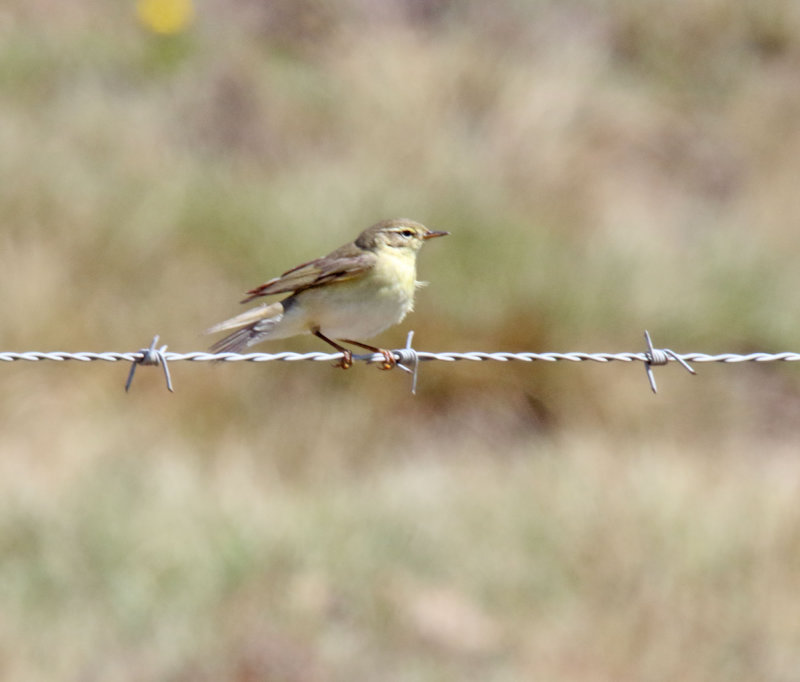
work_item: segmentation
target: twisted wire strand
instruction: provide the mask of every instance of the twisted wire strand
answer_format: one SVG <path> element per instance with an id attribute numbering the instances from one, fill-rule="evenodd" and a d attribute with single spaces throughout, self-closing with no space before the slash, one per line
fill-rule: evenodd
<path id="1" fill-rule="evenodd" d="M 398 368 L 412 375 L 411 392 L 415 393 L 420 362 L 438 361 L 447 362 L 559 362 L 643 362 L 652 392 L 656 394 L 657 388 L 653 367 L 676 362 L 692 374 L 696 374 L 690 363 L 792 362 L 800 360 L 800 353 L 790 352 L 771 353 L 759 352 L 744 354 L 727 353 L 712 355 L 698 352 L 679 354 L 669 349 L 654 347 L 649 333 L 645 330 L 646 352 L 595 353 L 577 352 L 487 352 L 481 351 L 459 352 L 432 352 L 418 351 L 411 347 L 413 332 L 409 333 L 405 348 L 391 351 L 396 359 Z M 156 347 L 159 338 L 156 334 L 148 348 L 133 352 L 98 352 L 34 351 L 16 352 L 0 351 L 0 362 L 30 361 L 129 362 L 131 366 L 124 389 L 129 390 L 137 367 L 141 365 L 161 366 L 168 391 L 173 391 L 168 363 L 177 361 L 200 362 L 268 362 L 273 361 L 296 362 L 304 361 L 321 362 L 334 362 L 342 359 L 342 353 L 309 352 L 305 353 L 288 352 L 270 353 L 216 353 L 197 351 L 182 353 L 167 351 L 167 346 Z M 352 355 L 354 361 L 382 363 L 386 360 L 381 353 Z"/>
<path id="2" fill-rule="evenodd" d="M 414 351 L 418 361 L 469 362 L 514 362 L 556 362 L 560 361 L 577 362 L 651 362 L 655 364 L 667 364 L 653 361 L 645 352 L 592 353 L 582 352 L 490 352 L 480 351 L 458 352 L 436 352 Z M 341 353 L 310 352 L 306 353 L 287 352 L 271 353 L 212 353 L 201 351 L 180 352 L 162 351 L 163 358 L 168 362 L 184 361 L 193 362 L 268 362 L 273 361 L 296 362 L 301 361 L 324 362 L 341 360 Z M 133 352 L 49 351 L 26 351 L 20 352 L 0 351 L 0 362 L 30 361 L 127 362 L 142 362 L 147 353 L 147 349 Z M 710 354 L 697 352 L 675 353 L 668 361 L 680 359 L 688 363 L 800 362 L 800 353 L 784 351 L 776 353 L 756 352 L 745 354 L 728 353 Z M 384 361 L 382 354 L 353 354 L 353 360 L 371 363 L 379 363 Z M 409 349 L 398 349 L 391 352 L 402 362 Z"/>

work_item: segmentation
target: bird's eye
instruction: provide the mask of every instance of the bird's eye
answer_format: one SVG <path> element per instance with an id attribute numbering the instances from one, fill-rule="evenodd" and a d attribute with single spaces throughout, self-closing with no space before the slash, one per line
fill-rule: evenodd
<path id="1" fill-rule="evenodd" d="M 405 237 L 406 238 L 410 238 L 414 236 L 414 232 L 409 229 L 405 229 L 400 232 L 401 236 Z"/>

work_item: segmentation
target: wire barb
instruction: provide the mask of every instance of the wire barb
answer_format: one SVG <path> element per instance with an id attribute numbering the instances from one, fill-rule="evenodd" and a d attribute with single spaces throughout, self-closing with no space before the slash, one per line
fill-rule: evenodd
<path id="1" fill-rule="evenodd" d="M 171 380 L 166 354 L 167 345 L 163 345 L 160 349 L 155 347 L 159 339 L 159 335 L 155 335 L 152 340 L 150 346 L 139 351 L 140 357 L 133 359 L 129 373 L 125 385 L 125 391 L 128 392 L 132 382 L 136 370 L 139 365 L 151 366 L 154 365 L 160 365 L 163 369 L 167 388 L 170 392 L 174 392 Z"/>
<path id="2" fill-rule="evenodd" d="M 695 376 L 696 372 L 681 356 L 669 349 L 654 349 L 649 332 L 645 330 L 644 335 L 648 348 L 645 354 L 645 369 L 652 392 L 657 395 L 657 386 L 652 368 L 654 366 L 667 365 L 671 359 L 678 362 L 689 372 Z"/>
<path id="3" fill-rule="evenodd" d="M 405 348 L 393 351 L 394 354 L 397 358 L 397 367 L 412 375 L 412 380 L 411 391 L 412 395 L 416 395 L 417 382 L 419 365 L 419 356 L 417 352 L 412 346 L 414 330 L 408 332 Z"/>

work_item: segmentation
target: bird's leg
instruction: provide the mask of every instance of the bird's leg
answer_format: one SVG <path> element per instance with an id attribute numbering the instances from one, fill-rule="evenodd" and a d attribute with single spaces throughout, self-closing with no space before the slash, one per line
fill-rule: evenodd
<path id="1" fill-rule="evenodd" d="M 374 353 L 379 353 L 384 356 L 384 361 L 381 366 L 381 369 L 386 370 L 392 369 L 397 365 L 397 361 L 393 354 L 388 350 L 383 349 L 360 342 L 347 339 L 342 339 L 343 342 L 358 346 Z"/>
<path id="2" fill-rule="evenodd" d="M 319 329 L 313 330 L 313 334 L 335 348 L 342 353 L 343 357 L 335 366 L 341 367 L 343 369 L 349 369 L 352 365 L 352 351 L 344 347 L 322 334 Z"/>

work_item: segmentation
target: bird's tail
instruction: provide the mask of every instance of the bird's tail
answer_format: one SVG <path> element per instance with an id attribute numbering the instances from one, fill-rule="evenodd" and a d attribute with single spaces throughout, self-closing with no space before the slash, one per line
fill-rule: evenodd
<path id="1" fill-rule="evenodd" d="M 213 353 L 229 352 L 238 353 L 267 337 L 271 329 L 279 322 L 283 315 L 284 309 L 280 301 L 272 304 L 256 307 L 211 327 L 205 332 L 210 334 L 229 329 L 237 329 L 234 332 L 214 343 L 209 350 Z"/>

